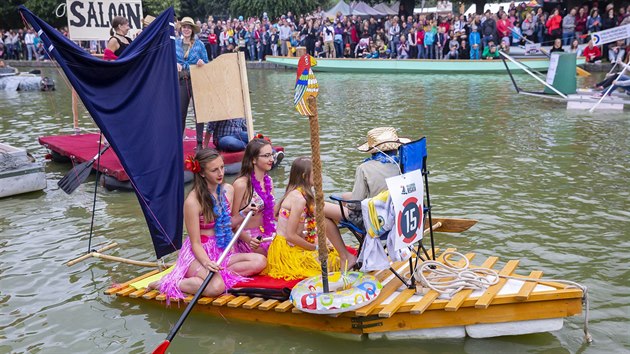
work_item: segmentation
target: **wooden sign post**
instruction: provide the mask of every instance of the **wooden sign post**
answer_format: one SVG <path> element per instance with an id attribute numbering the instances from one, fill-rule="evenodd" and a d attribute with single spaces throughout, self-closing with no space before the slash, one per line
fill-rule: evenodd
<path id="1" fill-rule="evenodd" d="M 320 153 L 320 143 L 317 104 L 316 98 L 318 94 L 318 84 L 311 67 L 316 65 L 315 59 L 307 54 L 300 58 L 298 65 L 297 75 L 295 89 L 294 104 L 297 110 L 300 114 L 309 117 L 311 145 L 313 181 L 315 192 L 315 215 L 317 228 L 318 248 L 318 254 L 322 271 L 322 275 L 323 293 L 329 293 L 328 270 L 328 252 L 325 225 L 323 188 L 322 177 L 322 167 Z"/>

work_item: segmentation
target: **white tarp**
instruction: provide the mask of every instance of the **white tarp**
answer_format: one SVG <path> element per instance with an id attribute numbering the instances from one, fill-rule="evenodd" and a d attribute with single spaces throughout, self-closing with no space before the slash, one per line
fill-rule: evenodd
<path id="1" fill-rule="evenodd" d="M 486 3 L 482 12 L 482 13 L 486 13 L 484 12 L 490 9 L 491 13 L 496 13 L 498 12 L 500 7 L 502 6 L 504 10 L 504 11 L 508 12 L 509 7 L 512 2 L 504 2 L 502 3 Z M 476 12 L 476 6 L 477 5 L 473 4 L 465 11 L 464 15 L 468 16 L 468 14 L 475 14 Z"/>
<path id="2" fill-rule="evenodd" d="M 337 4 L 327 11 L 326 12 L 326 17 L 333 18 L 336 16 L 337 12 L 341 12 L 342 15 L 346 16 L 351 14 L 351 9 L 349 5 L 347 4 L 342 0 L 340 0 Z"/>
<path id="3" fill-rule="evenodd" d="M 387 15 L 396 15 L 399 14 L 384 3 L 380 3 L 372 7 L 376 10 Z"/>
<path id="4" fill-rule="evenodd" d="M 142 5 L 141 0 L 100 0 L 96 1 L 86 0 L 66 0 L 69 34 L 70 39 L 75 40 L 107 40 L 110 36 L 111 23 L 114 17 L 119 16 L 126 17 L 129 21 L 130 31 L 127 36 L 131 37 L 142 28 L 141 23 L 143 18 Z"/>
<path id="5" fill-rule="evenodd" d="M 424 7 L 418 7 L 414 8 L 414 14 L 423 13 L 451 13 L 453 10 L 453 6 L 452 2 L 446 1 L 438 1 L 436 7 L 428 7 L 430 8 Z"/>
<path id="6" fill-rule="evenodd" d="M 352 14 L 359 14 L 359 12 L 370 16 L 385 16 L 386 14 L 379 11 L 374 8 L 370 7 L 369 5 L 362 1 L 361 1 L 357 3 L 352 7 Z"/>
<path id="7" fill-rule="evenodd" d="M 400 10 L 400 3 L 401 2 L 397 1 L 393 3 L 393 4 L 389 6 L 391 10 L 398 14 Z"/>

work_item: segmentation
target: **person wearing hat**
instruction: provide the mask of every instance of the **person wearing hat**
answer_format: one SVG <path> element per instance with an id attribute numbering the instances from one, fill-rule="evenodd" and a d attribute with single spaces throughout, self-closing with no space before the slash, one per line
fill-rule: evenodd
<path id="1" fill-rule="evenodd" d="M 190 65 L 197 65 L 199 68 L 208 62 L 208 56 L 204 44 L 197 38 L 193 35 L 200 32 L 200 27 L 189 17 L 185 17 L 179 22 L 181 37 L 176 40 L 176 48 L 177 68 L 179 76 L 180 114 L 182 121 L 182 133 L 184 133 L 188 108 L 191 98 L 194 99 L 190 77 Z M 203 139 L 203 135 L 204 123 L 196 123 L 196 130 L 197 150 L 201 150 Z"/>
<path id="2" fill-rule="evenodd" d="M 400 174 L 399 161 L 397 154 L 398 147 L 411 141 L 406 138 L 399 138 L 396 129 L 392 127 L 380 127 L 369 130 L 367 134 L 367 141 L 357 148 L 359 151 L 371 154 L 356 168 L 354 184 L 351 192 L 342 193 L 342 198 L 346 200 L 361 201 L 365 199 L 374 197 L 383 191 L 388 189 L 386 179 Z M 363 229 L 363 220 L 360 203 L 347 203 L 347 208 L 344 213 L 352 223 Z M 343 217 L 339 207 L 331 203 L 326 203 L 325 211 L 326 217 L 337 223 Z"/>
<path id="3" fill-rule="evenodd" d="M 399 174 L 397 150 L 401 145 L 408 143 L 411 139 L 403 138 L 399 138 L 396 129 L 392 127 L 380 127 L 369 130 L 367 134 L 367 141 L 357 148 L 359 151 L 372 154 L 371 156 L 365 159 L 356 169 L 354 186 L 351 195 L 351 199 L 356 200 L 361 200 L 373 197 L 388 188 L 385 179 Z"/>

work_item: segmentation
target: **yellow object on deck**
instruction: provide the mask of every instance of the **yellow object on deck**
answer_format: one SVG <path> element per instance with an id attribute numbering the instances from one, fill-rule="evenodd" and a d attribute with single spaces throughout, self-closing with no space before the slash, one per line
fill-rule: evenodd
<path id="1" fill-rule="evenodd" d="M 274 278 L 281 278 L 287 280 L 300 279 L 315 276 L 321 274 L 321 264 L 319 263 L 317 250 L 312 251 L 304 249 L 298 246 L 293 246 L 289 245 L 285 237 L 277 234 L 273 241 L 269 247 L 267 258 L 267 266 L 263 274 L 268 275 Z M 340 264 L 339 255 L 336 250 L 328 251 L 328 272 L 335 272 L 340 270 Z"/>

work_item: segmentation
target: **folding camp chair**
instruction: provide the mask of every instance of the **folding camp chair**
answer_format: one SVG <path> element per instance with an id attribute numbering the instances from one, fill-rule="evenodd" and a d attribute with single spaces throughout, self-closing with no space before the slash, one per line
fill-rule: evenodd
<path id="1" fill-rule="evenodd" d="M 420 170 L 423 177 L 425 190 L 422 210 L 424 219 L 429 225 L 433 225 L 432 219 L 428 177 L 429 172 L 426 167 L 427 153 L 426 137 L 401 145 L 398 149 L 401 173 L 405 173 L 417 170 Z M 340 229 L 345 227 L 356 237 L 360 244 L 359 252 L 361 252 L 364 240 L 366 236 L 366 230 L 362 227 L 352 222 L 345 213 L 344 204 L 360 204 L 362 200 L 345 200 L 336 196 L 329 197 L 338 203 L 341 209 L 342 218 L 338 225 Z M 430 239 L 432 252 L 430 256 L 420 239 L 416 251 L 416 266 L 419 260 L 435 259 L 435 248 L 433 232 L 433 228 L 429 226 Z M 415 280 L 412 272 L 411 280 L 407 281 L 390 266 L 392 273 L 396 276 L 407 286 L 411 288 L 415 286 Z M 410 265 L 410 269 L 414 269 L 413 258 L 409 258 Z M 383 234 L 380 239 L 386 239 L 388 234 Z M 425 259 L 422 254 L 426 257 Z"/>

